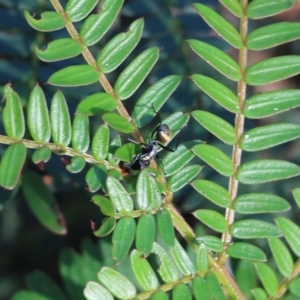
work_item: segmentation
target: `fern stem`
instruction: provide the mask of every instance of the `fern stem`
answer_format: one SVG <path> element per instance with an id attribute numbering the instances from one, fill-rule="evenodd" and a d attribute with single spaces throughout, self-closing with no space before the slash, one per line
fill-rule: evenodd
<path id="1" fill-rule="evenodd" d="M 238 182 L 235 177 L 236 172 L 238 168 L 241 163 L 242 153 L 239 143 L 244 130 L 244 123 L 245 119 L 242 113 L 240 112 L 236 114 L 235 125 L 237 141 L 233 148 L 232 153 L 232 159 L 234 167 L 234 175 L 230 177 L 228 190 L 229 190 L 231 205 L 226 210 L 225 216 L 227 224 L 227 231 L 223 234 L 222 238 L 223 246 L 224 251 L 220 253 L 218 261 L 220 265 L 225 265 L 228 256 L 225 251 L 232 240 L 232 236 L 229 232 L 230 228 L 234 221 L 235 213 L 233 207 L 234 201 L 237 195 L 238 189 Z M 244 103 L 246 99 L 246 83 L 244 79 L 244 76 L 247 64 L 247 56 L 248 52 L 245 44 L 247 36 L 248 24 L 248 19 L 246 14 L 246 10 L 248 2 L 247 0 L 241 0 L 241 3 L 243 11 L 244 12 L 240 22 L 240 34 L 243 42 L 243 46 L 240 50 L 239 57 L 239 64 L 242 76 L 237 86 L 237 91 L 240 109 L 242 108 Z"/>

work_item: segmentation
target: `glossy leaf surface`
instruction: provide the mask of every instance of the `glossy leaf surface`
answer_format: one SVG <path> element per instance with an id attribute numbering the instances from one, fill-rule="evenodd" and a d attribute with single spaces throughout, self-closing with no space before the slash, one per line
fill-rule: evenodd
<path id="1" fill-rule="evenodd" d="M 23 138 L 25 131 L 25 123 L 23 111 L 21 102 L 19 97 L 17 93 L 13 90 L 8 83 L 4 88 L 5 106 L 2 115 L 3 119 L 3 123 L 7 136 L 14 139 L 19 140 Z"/>
<path id="2" fill-rule="evenodd" d="M 102 115 L 102 118 L 104 122 L 105 122 L 111 127 L 117 130 L 118 131 L 125 133 L 130 133 L 133 131 L 133 127 L 131 123 L 125 118 L 115 113 L 106 113 Z"/>
<path id="3" fill-rule="evenodd" d="M 69 21 L 73 22 L 77 22 L 85 18 L 94 8 L 97 4 L 99 0 L 69 0 L 65 8 L 65 11 L 68 17 Z"/>
<path id="4" fill-rule="evenodd" d="M 169 255 L 159 244 L 155 242 L 153 246 L 152 252 L 156 254 L 158 256 L 161 263 L 158 272 L 164 282 L 169 283 L 173 282 L 179 279 L 179 274 L 178 270 Z"/>
<path id="5" fill-rule="evenodd" d="M 258 193 L 251 193 L 247 194 L 243 194 L 237 197 L 234 202 L 234 207 L 233 205 L 234 210 L 240 213 L 248 214 L 255 213 L 267 213 L 285 211 L 290 209 L 290 204 L 284 199 L 278 196 L 270 194 Z"/>
<path id="6" fill-rule="evenodd" d="M 275 124 L 258 127 L 247 131 L 243 134 L 241 141 L 241 148 L 246 151 L 256 151 L 266 149 L 290 141 L 299 137 L 300 135 L 300 126 L 295 124 L 287 123 L 283 123 L 279 124 Z"/>
<path id="7" fill-rule="evenodd" d="M 242 10 L 241 6 L 239 2 L 235 0 L 220 0 L 221 3 L 236 16 L 239 17 L 241 17 L 243 13 Z"/>
<path id="8" fill-rule="evenodd" d="M 157 277 L 151 266 L 148 262 L 143 256 L 143 253 L 140 252 L 136 250 L 133 250 L 130 256 L 132 269 L 134 273 L 137 280 L 144 290 L 149 291 L 157 289 L 159 285 L 159 282 Z"/>
<path id="9" fill-rule="evenodd" d="M 265 289 L 270 296 L 274 296 L 276 293 L 278 288 L 278 284 L 277 277 L 275 273 L 269 265 L 265 263 L 259 262 L 258 262 L 254 264 L 259 277 Z"/>
<path id="10" fill-rule="evenodd" d="M 29 206 L 34 214 L 43 225 L 48 229 L 53 232 L 57 234 L 66 234 L 65 221 L 57 205 L 53 196 L 49 191 L 42 179 L 38 174 L 31 172 L 26 172 L 22 179 L 22 188 L 24 196 Z"/>
<path id="11" fill-rule="evenodd" d="M 204 111 L 198 110 L 192 111 L 192 115 L 195 119 L 197 121 L 205 128 L 214 135 L 221 140 L 226 143 L 232 145 L 236 143 L 236 134 L 235 130 L 232 125 L 223 119 L 211 113 Z"/>
<path id="12" fill-rule="evenodd" d="M 281 13 L 281 12 L 290 9 L 294 4 L 295 6 L 295 0 L 272 0 L 268 1 L 262 0 L 255 0 L 250 3 L 247 7 L 247 16 L 251 19 L 258 19 L 267 17 L 275 15 Z"/>
<path id="13" fill-rule="evenodd" d="M 113 232 L 112 239 L 112 243 L 113 245 L 112 250 L 112 254 L 116 264 L 120 263 L 127 255 L 133 242 L 135 234 L 136 228 L 136 224 L 134 219 L 130 216 L 126 217 L 123 217 L 118 221 L 116 226 Z"/>
<path id="14" fill-rule="evenodd" d="M 15 143 L 17 144 L 12 144 L 7 148 L 2 157 L 0 168 L 0 185 L 6 189 L 10 190 L 14 188 L 18 182 L 26 157 L 27 153 L 27 149 L 24 145 L 20 143 Z"/>
<path id="15" fill-rule="evenodd" d="M 40 59 L 44 61 L 51 62 L 63 60 L 74 57 L 80 54 L 83 48 L 78 42 L 70 38 L 61 38 L 63 39 L 58 39 L 51 42 L 50 42 L 45 50 L 41 50 L 37 48 L 35 48 L 35 52 Z"/>
<path id="16" fill-rule="evenodd" d="M 27 11 L 24 11 L 24 15 L 26 19 L 30 26 L 39 31 L 46 31 L 44 32 L 50 31 L 54 31 L 62 28 L 65 27 L 66 21 L 61 15 L 55 12 L 51 11 L 47 12 L 43 12 L 41 15 L 41 19 L 37 20 L 32 17 Z"/>
<path id="17" fill-rule="evenodd" d="M 112 295 L 102 286 L 98 283 L 93 281 L 89 281 L 86 285 L 83 292 L 84 295 L 87 300 L 92 300 L 96 299 L 101 300 L 112 300 L 114 299 Z"/>
<path id="18" fill-rule="evenodd" d="M 88 85 L 94 83 L 99 79 L 99 75 L 97 71 L 92 67 L 88 65 L 79 65 L 75 66 L 72 66 L 66 67 L 52 74 L 48 80 L 48 83 L 52 85 L 67 87 L 71 87 Z"/>
<path id="19" fill-rule="evenodd" d="M 229 89 L 224 85 L 213 79 L 209 77 L 198 74 L 195 74 L 191 76 L 191 78 L 198 87 L 202 90 L 210 97 L 226 109 L 234 113 L 239 112 L 239 105 L 237 96 Z"/>
<path id="20" fill-rule="evenodd" d="M 52 152 L 51 151 L 49 147 L 45 146 L 42 147 L 35 150 L 32 157 L 32 161 L 36 164 L 40 163 L 41 162 L 48 162 L 50 160 Z"/>
<path id="21" fill-rule="evenodd" d="M 183 168 L 173 175 L 168 182 L 168 184 L 172 192 L 178 191 L 186 185 L 197 176 L 203 167 L 202 167 L 198 165 L 190 165 L 188 166 Z"/>
<path id="22" fill-rule="evenodd" d="M 194 5 L 195 9 L 199 12 L 202 17 L 210 26 L 215 31 L 230 44 L 234 47 L 239 49 L 242 47 L 242 43 L 241 38 L 239 34 L 235 28 L 232 25 L 216 12 L 212 9 L 204 5 L 197 3 L 195 4 Z"/>
<path id="23" fill-rule="evenodd" d="M 193 152 L 200 158 L 221 174 L 225 176 L 229 176 L 233 175 L 233 165 L 231 159 L 223 152 L 217 148 L 216 147 L 205 144 L 201 144 L 193 147 Z"/>
<path id="24" fill-rule="evenodd" d="M 98 278 L 103 285 L 115 296 L 120 299 L 127 299 L 135 297 L 136 293 L 136 289 L 134 286 L 125 276 L 111 268 L 107 267 L 103 267 L 98 274 Z"/>
<path id="25" fill-rule="evenodd" d="M 136 236 L 135 243 L 137 250 L 141 252 L 143 255 L 147 257 L 151 252 L 155 237 L 156 231 L 156 225 L 154 216 L 151 214 L 142 214 L 138 220 L 136 232 Z"/>
<path id="26" fill-rule="evenodd" d="M 88 117 L 84 115 L 75 115 L 74 120 L 73 118 L 72 135 L 72 146 L 75 150 L 79 152 L 84 153 L 88 150 L 90 142 L 89 121 Z"/>
<path id="27" fill-rule="evenodd" d="M 173 247 L 175 243 L 175 234 L 173 225 L 172 220 L 170 214 L 166 208 L 162 208 L 164 209 L 159 210 L 157 214 L 156 213 L 157 227 L 159 232 L 162 239 L 169 247 Z"/>
<path id="28" fill-rule="evenodd" d="M 42 143 L 47 143 L 50 139 L 51 133 L 49 116 L 45 96 L 42 89 L 37 85 L 36 85 L 29 96 L 29 100 L 27 110 L 27 117 L 29 130 L 31 135 L 35 141 Z"/>
<path id="29" fill-rule="evenodd" d="M 172 299 L 175 300 L 179 300 L 183 299 L 188 300 L 192 300 L 192 296 L 190 291 L 188 287 L 188 286 L 183 283 L 180 283 L 176 285 L 172 291 Z"/>
<path id="30" fill-rule="evenodd" d="M 215 252 L 221 252 L 223 248 L 223 244 L 221 240 L 218 238 L 214 236 L 210 236 L 208 235 L 206 236 L 201 236 L 196 238 L 195 241 L 196 243 L 200 245 L 201 243 L 205 244 L 207 248 Z"/>
<path id="31" fill-rule="evenodd" d="M 287 56 L 282 56 L 266 59 L 251 65 L 246 69 L 245 78 L 246 83 L 254 86 L 258 86 L 274 82 L 285 79 L 291 77 L 300 73 L 300 55 L 285 55 Z"/>
<path id="32" fill-rule="evenodd" d="M 158 81 L 153 85 L 147 89 L 145 93 L 139 98 L 135 105 L 132 113 L 132 117 L 134 120 L 138 128 L 142 127 L 146 125 L 153 119 L 156 114 L 155 111 L 159 111 L 159 110 L 180 83 L 181 77 L 174 75 L 170 75 Z"/>
<path id="33" fill-rule="evenodd" d="M 281 230 L 286 240 L 293 251 L 299 258 L 300 254 L 300 227 L 290 220 L 284 217 L 280 217 L 275 219 L 278 226 Z"/>
<path id="34" fill-rule="evenodd" d="M 107 125 L 103 125 L 101 126 L 100 126 L 94 135 L 92 142 L 92 153 L 93 157 L 99 160 L 105 159 L 108 153 L 109 145 L 109 127 L 108 129 Z"/>
<path id="35" fill-rule="evenodd" d="M 106 185 L 108 189 L 108 192 L 109 196 L 115 207 L 118 212 L 129 212 L 133 211 L 133 202 L 130 196 L 119 181 L 113 177 L 109 176 L 107 179 Z"/>
<path id="36" fill-rule="evenodd" d="M 105 183 L 105 182 L 107 175 L 107 171 L 105 166 L 100 164 L 93 164 L 90 168 L 86 174 L 85 179 L 88 186 L 88 190 L 93 193 L 94 192 L 98 191 Z"/>
<path id="37" fill-rule="evenodd" d="M 263 251 L 259 248 L 251 244 L 247 243 L 240 242 L 236 242 L 236 243 L 231 244 L 226 251 L 226 252 L 230 257 L 234 257 L 234 258 L 251 260 L 260 261 L 265 261 L 267 260 L 266 256 Z"/>
<path id="38" fill-rule="evenodd" d="M 243 113 L 246 117 L 254 119 L 266 117 L 274 115 L 288 110 L 296 107 L 300 106 L 300 90 L 278 90 L 280 91 L 275 91 L 258 94 L 253 96 L 246 100 L 243 111 Z"/>
<path id="39" fill-rule="evenodd" d="M 142 83 L 151 70 L 158 59 L 159 55 L 158 48 L 154 47 L 148 49 L 143 52 L 132 61 L 119 76 L 115 84 L 114 89 L 115 92 L 122 101 L 130 97 L 138 88 Z"/>
<path id="40" fill-rule="evenodd" d="M 114 229 L 116 225 L 116 221 L 115 217 L 107 217 L 102 220 L 102 223 L 99 229 L 93 231 L 93 234 L 98 237 L 104 237 L 110 234 Z"/>
<path id="41" fill-rule="evenodd" d="M 115 210 L 113 205 L 111 201 L 107 198 L 101 195 L 93 195 L 92 200 L 93 203 L 100 207 L 101 211 L 104 215 L 110 216 L 114 216 L 115 214 Z"/>
<path id="42" fill-rule="evenodd" d="M 248 184 L 254 184 L 284 179 L 289 178 L 296 176 L 300 174 L 300 168 L 295 164 L 291 163 L 287 161 L 279 160 L 256 160 L 258 161 L 253 161 L 246 163 L 239 168 L 237 174 L 237 178 L 241 183 Z"/>
<path id="43" fill-rule="evenodd" d="M 211 181 L 207 180 L 203 180 L 199 179 L 192 182 L 191 184 L 197 192 L 217 205 L 223 207 L 229 207 L 230 203 L 230 197 L 228 191 L 223 187 Z"/>
<path id="44" fill-rule="evenodd" d="M 260 50 L 269 48 L 291 41 L 295 40 L 300 38 L 300 24 L 295 22 L 281 22 L 261 27 L 255 30 L 248 35 L 246 44 L 248 49 L 253 50 Z"/>
<path id="45" fill-rule="evenodd" d="M 81 171 L 85 167 L 86 163 L 85 159 L 83 157 L 79 156 L 74 156 L 76 157 L 72 157 L 71 160 L 70 164 L 67 165 L 66 168 L 69 172 L 73 173 L 77 173 Z"/>
<path id="46" fill-rule="evenodd" d="M 137 205 L 140 210 L 146 211 L 150 211 L 156 209 L 157 209 L 162 206 L 161 194 L 160 193 L 157 184 L 155 180 L 147 171 L 148 170 L 142 170 L 139 175 L 138 177 L 136 189 L 136 199 Z"/>
<path id="47" fill-rule="evenodd" d="M 201 272 L 206 272 L 209 268 L 209 261 L 208 250 L 205 244 L 201 243 L 198 249 L 197 254 L 197 269 Z"/>
<path id="48" fill-rule="evenodd" d="M 52 136 L 54 143 L 62 146 L 67 147 L 71 140 L 72 131 L 69 110 L 65 98 L 61 91 L 57 91 L 54 95 L 51 102 L 50 115 L 51 128 Z"/>
<path id="49" fill-rule="evenodd" d="M 193 51 L 216 69 L 225 76 L 229 78 L 234 81 L 240 80 L 241 76 L 240 70 L 238 64 L 228 55 L 216 47 L 212 46 L 209 44 L 196 40 L 188 40 L 188 42 Z"/>
<path id="50" fill-rule="evenodd" d="M 102 50 L 97 58 L 97 63 L 99 66 L 102 73 L 108 73 L 116 69 L 129 55 L 137 45 L 141 37 L 144 23 L 143 19 L 138 19 L 131 24 L 129 28 L 128 32 L 119 34 L 107 43 Z"/>
<path id="51" fill-rule="evenodd" d="M 282 240 L 275 238 L 271 238 L 273 239 L 269 239 L 269 245 L 276 263 L 277 267 L 282 275 L 285 277 L 289 277 L 292 273 L 294 264 L 292 256 L 290 252 L 283 242 L 282 241 Z"/>
<path id="52" fill-rule="evenodd" d="M 209 209 L 200 209 L 192 213 L 194 216 L 201 221 L 206 225 L 214 230 L 218 232 L 225 232 L 227 228 L 227 225 L 224 216 L 217 212 Z"/>
<path id="53" fill-rule="evenodd" d="M 99 6 L 100 13 L 91 15 L 87 18 L 82 27 L 80 31 L 80 36 L 84 43 L 88 46 L 92 45 L 98 42 L 109 29 L 112 25 L 118 14 L 123 4 L 123 0 L 103 0 L 101 9 Z"/>
<path id="54" fill-rule="evenodd" d="M 267 238 L 278 237 L 282 235 L 280 229 L 274 225 L 270 223 L 262 221 L 256 220 L 242 220 L 240 221 L 236 221 L 231 227 L 230 232 L 232 236 L 238 238 L 242 239 L 261 238 Z"/>
<path id="55" fill-rule="evenodd" d="M 101 113 L 114 110 L 117 106 L 117 102 L 115 98 L 114 98 L 110 95 L 106 93 L 95 93 L 85 98 L 81 101 L 77 107 L 76 112 L 76 113 L 80 114 L 84 114 L 89 116 L 92 115 L 101 114 Z"/>

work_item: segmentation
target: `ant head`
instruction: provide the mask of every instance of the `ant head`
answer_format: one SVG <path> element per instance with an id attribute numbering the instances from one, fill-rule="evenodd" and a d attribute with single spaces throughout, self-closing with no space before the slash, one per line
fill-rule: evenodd
<path id="1" fill-rule="evenodd" d="M 156 132 L 155 136 L 156 140 L 162 143 L 166 143 L 170 141 L 171 137 L 171 131 L 168 125 L 166 124 L 160 124 L 156 130 Z"/>

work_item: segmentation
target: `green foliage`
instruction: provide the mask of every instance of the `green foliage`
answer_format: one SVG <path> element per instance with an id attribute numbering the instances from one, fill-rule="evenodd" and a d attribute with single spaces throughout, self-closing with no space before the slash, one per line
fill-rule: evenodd
<path id="1" fill-rule="evenodd" d="M 113 31 L 114 21 L 123 10 L 134 14 L 134 7 L 123 6 L 122 0 L 86 1 L 69 0 L 64 8 L 58 0 L 50 0 L 52 7 L 42 13 L 40 20 L 25 10 L 24 15 L 31 27 L 38 31 L 53 33 L 62 28 L 66 29 L 68 37 L 53 36 L 46 49 L 35 48 L 38 59 L 47 62 L 68 61 L 50 73 L 47 85 L 63 88 L 55 92 L 37 84 L 31 89 L 29 97 L 25 100 L 13 89 L 14 83 L 5 85 L 3 91 L 5 102 L 1 118 L 6 135 L 0 135 L 0 143 L 8 146 L 2 155 L 0 167 L 0 186 L 8 190 L 21 189 L 30 209 L 43 226 L 57 234 L 67 234 L 65 219 L 52 192 L 39 174 L 29 168 L 28 149 L 33 149 L 32 162 L 42 169 L 53 156 L 61 156 L 68 172 L 83 174 L 85 188 L 91 195 L 93 204 L 100 208 L 101 226 L 92 223 L 93 234 L 100 239 L 97 246 L 84 240 L 81 255 L 71 249 L 61 251 L 59 266 L 65 291 L 44 273 L 37 271 L 27 277 L 28 291 L 23 290 L 16 293 L 12 299 L 67 299 L 88 299 L 169 299 L 257 299 L 277 299 L 283 295 L 300 297 L 299 287 L 300 227 L 283 213 L 296 205 L 277 192 L 275 181 L 294 178 L 300 174 L 299 157 L 293 160 L 272 151 L 273 147 L 298 139 L 300 135 L 300 127 L 290 118 L 289 122 L 279 121 L 274 116 L 300 106 L 300 93 L 298 89 L 284 89 L 253 94 L 247 92 L 250 88 L 280 81 L 300 73 L 300 54 L 270 57 L 247 66 L 248 50 L 258 51 L 300 39 L 299 24 L 292 22 L 280 22 L 255 29 L 248 34 L 248 19 L 260 19 L 276 15 L 296 4 L 293 0 L 253 1 L 220 0 L 221 4 L 240 20 L 239 31 L 215 10 L 200 3 L 193 4 L 198 19 L 202 19 L 225 41 L 239 53 L 239 60 L 233 58 L 210 40 L 204 42 L 190 36 L 186 43 L 197 67 L 199 58 L 210 64 L 215 73 L 204 68 L 203 74 L 189 74 L 193 88 L 204 102 L 191 109 L 186 105 L 186 113 L 177 112 L 170 99 L 175 91 L 180 88 L 181 73 L 174 67 L 174 74 L 148 78 L 155 72 L 162 50 L 155 46 L 138 48 L 142 40 L 145 19 L 137 17 L 128 27 L 128 32 L 115 34 L 111 39 L 104 38 L 105 34 Z M 125 164 L 146 148 L 149 138 L 143 138 L 140 129 L 150 123 L 155 124 L 155 116 L 167 104 L 175 112 L 159 122 L 169 126 L 171 133 L 170 141 L 195 127 L 196 137 L 186 139 L 179 146 L 162 157 L 158 163 L 153 159 L 148 167 L 135 173 Z M 195 228 L 190 227 L 181 212 L 196 207 L 193 213 Z M 79 102 L 75 108 L 69 99 L 70 92 L 84 91 L 86 85 L 89 92 L 77 95 Z M 120 133 L 132 134 L 136 143 L 122 143 L 123 137 L 115 135 Z M 191 183 L 194 201 L 190 203 L 184 193 Z M 177 210 L 174 192 L 179 192 L 184 206 Z M 299 188 L 295 188 L 292 192 L 299 209 L 300 197 Z M 226 79 L 212 79 L 213 74 L 222 74 Z M 201 207 L 204 198 L 210 200 L 205 208 Z M 227 261 L 234 261 L 233 268 L 229 270 Z M 206 168 L 196 163 L 200 159 Z M 110 242 L 103 238 L 111 234 Z M 203 133 L 207 142 L 200 140 Z M 158 151 L 164 151 L 163 147 L 157 146 Z M 150 139 L 156 139 L 153 131 Z"/>

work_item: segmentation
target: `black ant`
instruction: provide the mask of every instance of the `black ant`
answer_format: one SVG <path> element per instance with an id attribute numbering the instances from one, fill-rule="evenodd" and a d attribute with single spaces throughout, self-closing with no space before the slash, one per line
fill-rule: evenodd
<path id="1" fill-rule="evenodd" d="M 159 124 L 154 130 L 151 135 L 148 143 L 140 143 L 133 140 L 129 138 L 128 140 L 133 143 L 138 144 L 142 146 L 141 152 L 134 157 L 132 161 L 125 165 L 132 170 L 142 170 L 150 165 L 151 160 L 158 158 L 163 167 L 162 159 L 158 155 L 158 146 L 168 151 L 172 152 L 176 152 L 180 139 L 179 137 L 174 150 L 161 144 L 170 141 L 171 137 L 171 130 L 167 124 Z M 154 112 L 157 113 L 153 108 Z M 153 138 L 155 135 L 155 139 Z"/>

